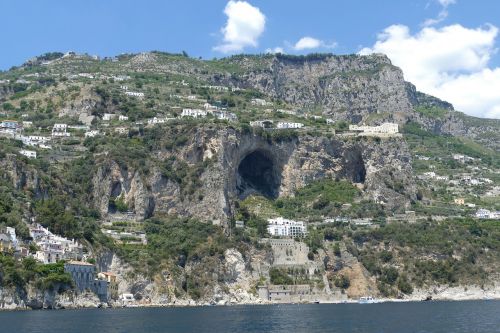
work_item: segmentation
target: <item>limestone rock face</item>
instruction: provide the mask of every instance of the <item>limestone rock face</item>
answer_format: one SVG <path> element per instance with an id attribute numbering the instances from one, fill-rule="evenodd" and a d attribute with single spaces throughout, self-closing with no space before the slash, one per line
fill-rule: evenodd
<path id="1" fill-rule="evenodd" d="M 274 198 L 295 194 L 295 190 L 304 186 L 315 180 L 326 178 L 340 178 L 363 184 L 366 196 L 386 204 L 389 210 L 398 207 L 402 209 L 416 198 L 411 166 L 411 158 L 404 140 L 396 138 L 386 140 L 362 139 L 361 140 L 306 136 L 279 141 L 269 140 L 259 135 L 241 132 L 228 128 L 222 128 L 216 131 L 197 128 L 196 134 L 181 150 L 176 152 L 176 158 L 182 160 L 189 166 L 205 161 L 207 165 L 199 176 L 199 184 L 193 196 L 181 196 L 181 185 L 165 177 L 159 170 L 151 169 L 147 175 L 111 160 L 99 165 L 93 179 L 93 196 L 95 205 L 104 217 L 110 212 L 108 207 L 109 199 L 121 197 L 140 217 L 145 218 L 156 212 L 171 213 L 224 223 L 232 213 L 231 205 L 234 199 L 243 198 L 256 192 Z"/>
<path id="2" fill-rule="evenodd" d="M 343 56 L 335 56 L 327 55 L 315 57 L 311 56 L 302 58 L 277 55 L 271 58 L 266 58 L 263 65 L 258 69 L 250 65 L 245 73 L 237 77 L 230 75 L 216 75 L 212 78 L 216 83 L 233 85 L 240 87 L 251 87 L 273 97 L 302 106 L 320 106 L 322 112 L 334 119 L 349 120 L 356 123 L 365 119 L 372 113 L 389 113 L 387 117 L 402 123 L 412 111 L 412 106 L 409 99 L 402 71 L 391 64 L 390 60 L 384 55 L 359 56 L 355 55 Z M 245 61 L 234 60 L 245 69 Z"/>
<path id="3" fill-rule="evenodd" d="M 39 171 L 35 168 L 29 165 L 20 159 L 16 158 L 12 153 L 3 158 L 0 159 L 0 167 L 1 169 L 12 183 L 12 184 L 16 190 L 31 190 L 34 194 L 35 198 L 47 197 L 48 189 L 44 185 L 41 179 Z"/>

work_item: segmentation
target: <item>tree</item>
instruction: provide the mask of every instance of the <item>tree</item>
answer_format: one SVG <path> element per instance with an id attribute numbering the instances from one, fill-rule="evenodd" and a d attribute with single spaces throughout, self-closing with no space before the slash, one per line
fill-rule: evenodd
<path id="1" fill-rule="evenodd" d="M 389 268 L 384 268 L 382 271 L 381 281 L 390 285 L 394 285 L 394 284 L 398 278 L 399 274 L 396 268 L 392 267 L 387 267 Z"/>
<path id="2" fill-rule="evenodd" d="M 348 277 L 342 274 L 336 277 L 334 281 L 334 285 L 339 288 L 345 289 L 349 288 L 350 285 L 350 281 Z"/>
<path id="3" fill-rule="evenodd" d="M 398 289 L 402 292 L 406 294 L 410 294 L 413 293 L 413 288 L 408 279 L 406 275 L 407 274 L 402 274 L 398 279 L 398 284 L 397 282 Z"/>

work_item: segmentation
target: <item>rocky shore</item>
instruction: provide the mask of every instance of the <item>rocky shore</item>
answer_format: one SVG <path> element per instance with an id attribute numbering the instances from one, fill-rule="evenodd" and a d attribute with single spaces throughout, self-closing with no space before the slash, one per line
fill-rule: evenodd
<path id="1" fill-rule="evenodd" d="M 87 293 L 76 295 L 72 292 L 55 295 L 48 293 L 38 295 L 39 298 L 30 299 L 27 301 L 21 299 L 11 291 L 0 289 L 0 311 L 19 310 L 30 310 L 49 309 L 53 310 L 62 309 L 109 308 L 120 308 L 124 307 L 121 302 L 101 303 L 93 293 Z M 500 284 L 497 284 L 485 287 L 475 286 L 457 286 L 453 287 L 445 286 L 437 286 L 432 288 L 422 289 L 416 289 L 413 294 L 402 298 L 376 298 L 376 302 L 404 302 L 427 301 L 457 301 L 480 300 L 500 300 Z M 224 297 L 216 298 L 209 301 L 196 301 L 189 299 L 181 299 L 173 302 L 157 303 L 138 302 L 127 307 L 180 307 L 203 306 L 224 306 L 247 305 L 281 304 L 283 303 L 262 300 L 249 293 L 245 298 L 240 295 L 224 295 Z M 333 299 L 323 301 L 319 298 L 319 303 L 327 303 L 331 304 L 340 303 L 357 303 L 358 299 Z M 317 303 L 307 301 L 299 303 Z"/>

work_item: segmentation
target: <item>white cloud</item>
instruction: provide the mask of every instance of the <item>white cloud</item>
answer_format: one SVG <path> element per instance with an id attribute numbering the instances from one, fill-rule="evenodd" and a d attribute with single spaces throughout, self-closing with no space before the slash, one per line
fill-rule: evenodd
<path id="1" fill-rule="evenodd" d="M 438 2 L 442 5 L 440 6 L 446 7 L 452 4 L 455 4 L 456 2 L 456 0 L 438 0 Z"/>
<path id="2" fill-rule="evenodd" d="M 438 14 L 437 18 L 431 18 L 426 20 L 421 24 L 425 27 L 431 26 L 437 24 L 441 22 L 447 18 L 449 14 L 448 11 L 448 6 L 449 6 L 456 3 L 456 0 L 437 0 L 441 6 L 442 7 L 439 13 Z"/>
<path id="3" fill-rule="evenodd" d="M 236 1 L 230 0 L 225 7 L 224 12 L 228 18 L 226 24 L 221 30 L 223 37 L 223 43 L 215 47 L 214 50 L 224 53 L 238 52 L 242 51 L 245 47 L 258 47 L 258 39 L 264 31 L 265 27 L 266 18 L 259 8 L 253 6 L 245 1 Z"/>
<path id="4" fill-rule="evenodd" d="M 469 29 L 457 24 L 439 28 L 427 27 L 412 35 L 406 25 L 392 25 L 379 34 L 376 42 L 373 47 L 361 49 L 360 54 L 377 53 L 386 53 L 395 65 L 401 67 L 407 80 L 415 84 L 419 90 L 433 95 L 453 103 L 457 109 L 476 116 L 500 118 L 500 95 L 498 88 L 500 84 L 500 68 L 488 68 L 489 61 L 496 51 L 495 46 L 495 40 L 499 31 L 497 27 L 489 25 L 475 29 Z"/>
<path id="5" fill-rule="evenodd" d="M 312 49 L 320 47 L 322 42 L 320 40 L 310 37 L 304 37 L 297 41 L 297 43 L 292 47 L 296 50 Z"/>
<path id="6" fill-rule="evenodd" d="M 307 49 L 326 48 L 332 48 L 336 47 L 336 43 L 331 43 L 329 44 L 321 40 L 312 37 L 306 36 L 307 37 L 303 37 L 296 42 L 292 47 L 294 50 L 298 51 Z"/>
<path id="7" fill-rule="evenodd" d="M 274 48 L 267 48 L 265 51 L 265 53 L 272 53 L 270 54 L 280 53 L 284 54 L 285 53 L 283 48 L 281 47 L 276 47 Z"/>

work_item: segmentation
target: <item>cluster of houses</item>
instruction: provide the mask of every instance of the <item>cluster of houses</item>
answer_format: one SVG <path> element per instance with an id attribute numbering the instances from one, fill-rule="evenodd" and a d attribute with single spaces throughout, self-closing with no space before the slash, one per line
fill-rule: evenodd
<path id="1" fill-rule="evenodd" d="M 102 302 L 106 302 L 118 299 L 118 288 L 117 275 L 111 272 L 96 272 L 96 266 L 85 261 L 85 256 L 83 253 L 83 247 L 76 241 L 55 235 L 39 224 L 33 224 L 29 229 L 32 238 L 38 249 L 34 255 L 30 254 L 27 247 L 21 245 L 17 238 L 15 229 L 11 227 L 6 227 L 0 228 L 0 253 L 12 254 L 21 257 L 33 256 L 37 260 L 44 264 L 50 264 L 55 263 L 60 260 L 65 260 L 64 271 L 70 274 L 75 284 L 77 293 L 81 293 L 89 291 L 95 293 Z"/>
<path id="2" fill-rule="evenodd" d="M 83 246 L 77 241 L 68 239 L 54 234 L 39 224 L 34 224 L 29 227 L 30 235 L 37 246 L 38 249 L 34 256 L 37 260 L 46 264 L 51 263 L 55 263 L 60 260 L 80 260 L 84 259 Z"/>
<path id="3" fill-rule="evenodd" d="M 37 147 L 43 149 L 51 149 L 52 147 L 48 144 L 51 139 L 55 137 L 67 137 L 71 135 L 67 132 L 68 126 L 65 124 L 54 124 L 51 137 L 39 135 L 29 135 L 27 136 L 22 134 L 24 128 L 28 128 L 32 126 L 32 122 L 24 121 L 22 123 L 12 120 L 5 120 L 0 123 L 0 134 L 4 136 L 10 137 L 16 140 L 20 140 L 26 146 Z M 36 158 L 36 151 L 24 149 L 20 149 L 19 153 L 29 158 Z M 76 128 L 80 126 L 72 126 Z"/>
<path id="4" fill-rule="evenodd" d="M 475 178 L 471 175 L 467 174 L 460 175 L 458 179 L 453 180 L 449 180 L 449 177 L 436 174 L 434 171 L 429 171 L 417 176 L 417 178 L 425 180 L 448 181 L 453 184 L 458 185 L 458 184 L 469 185 L 473 185 L 492 184 L 493 182 L 491 179 L 482 177 Z"/>

